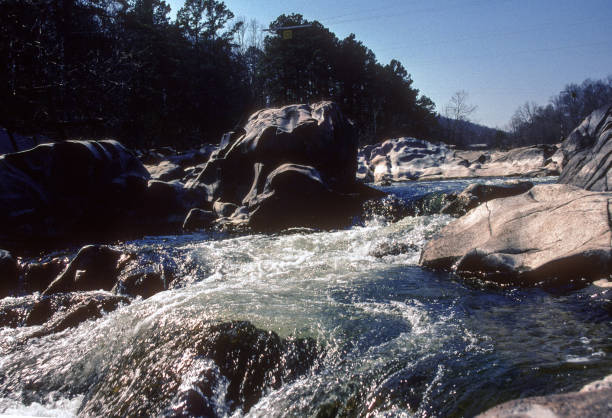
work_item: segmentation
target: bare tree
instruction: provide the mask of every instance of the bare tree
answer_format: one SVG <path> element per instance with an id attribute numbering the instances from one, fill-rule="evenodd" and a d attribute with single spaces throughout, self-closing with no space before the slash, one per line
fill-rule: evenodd
<path id="1" fill-rule="evenodd" d="M 477 110 L 477 106 L 469 104 L 467 100 L 468 98 L 468 94 L 465 90 L 461 90 L 454 93 L 449 102 L 445 107 L 445 116 L 450 119 L 457 121 L 469 121 L 469 116 Z"/>
<path id="2" fill-rule="evenodd" d="M 468 103 L 468 94 L 465 90 L 461 90 L 454 93 L 449 102 L 444 109 L 447 127 L 447 139 L 452 143 L 465 142 L 465 138 L 463 138 L 463 128 L 464 122 L 468 122 L 470 115 L 476 111 L 477 106 Z"/>

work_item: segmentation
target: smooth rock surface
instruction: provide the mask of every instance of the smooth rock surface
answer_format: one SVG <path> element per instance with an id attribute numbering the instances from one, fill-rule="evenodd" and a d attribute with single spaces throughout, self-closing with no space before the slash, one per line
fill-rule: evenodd
<path id="1" fill-rule="evenodd" d="M 377 145 L 369 145 L 359 150 L 357 179 L 373 182 L 397 181 L 476 177 L 536 176 L 557 175 L 560 169 L 559 162 L 559 155 L 554 156 L 558 147 L 551 145 L 538 145 L 518 148 L 507 151 L 471 151 L 457 150 L 442 143 L 436 144 L 416 138 L 403 137 L 387 140 Z"/>
<path id="2" fill-rule="evenodd" d="M 485 202 L 495 199 L 513 196 L 521 194 L 527 191 L 533 187 L 533 183 L 529 182 L 511 182 L 501 185 L 472 184 L 468 186 L 451 201 L 442 208 L 441 213 L 458 217 L 462 216 L 472 209 Z"/>
<path id="3" fill-rule="evenodd" d="M 610 169 L 612 165 L 612 104 L 593 112 L 574 130 L 562 144 L 565 163 L 558 182 L 574 185 L 588 190 L 601 191 L 612 191 L 612 173 Z"/>
<path id="4" fill-rule="evenodd" d="M 577 279 L 596 280 L 609 275 L 612 270 L 612 257 L 609 207 L 612 201 L 612 193 L 590 192 L 569 185 L 548 184 L 536 186 L 526 193 L 513 197 L 492 200 L 474 209 L 441 230 L 439 234 L 426 245 L 421 256 L 421 265 L 435 268 L 454 269 L 460 274 L 483 277 L 501 282 L 532 285 L 544 280 L 555 280 L 559 283 Z"/>

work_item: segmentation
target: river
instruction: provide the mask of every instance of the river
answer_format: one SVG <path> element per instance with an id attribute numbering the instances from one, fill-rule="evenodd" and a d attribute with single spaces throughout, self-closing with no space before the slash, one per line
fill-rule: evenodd
<path id="1" fill-rule="evenodd" d="M 121 402 L 137 402 L 135 383 L 117 386 L 112 395 L 92 395 L 89 391 L 112 373 L 140 377 L 165 364 L 179 364 L 185 346 L 168 345 L 168 341 L 184 339 L 180 331 L 201 324 L 240 320 L 290 339 L 309 338 L 316 342 L 318 356 L 309 368 L 295 378 L 269 390 L 246 412 L 241 408 L 231 408 L 225 400 L 223 378 L 213 391 L 215 415 L 228 416 L 472 416 L 502 402 L 520 397 L 572 391 L 612 371 L 612 311 L 608 295 L 594 285 L 579 290 L 504 288 L 418 267 L 418 260 L 425 242 L 453 218 L 443 215 L 408 216 L 395 222 L 376 214 L 348 229 L 328 232 L 297 230 L 275 235 L 231 236 L 205 233 L 147 238 L 119 244 L 118 248 L 161 255 L 175 264 L 181 279 L 181 286 L 126 305 L 98 319 L 47 337 L 24 339 L 30 328 L 0 328 L 0 413 L 24 415 L 74 416 L 89 398 L 96 398 L 104 415 L 113 413 L 103 405 Z M 470 180 L 394 184 L 384 188 L 406 202 L 428 193 L 461 190 Z M 181 372 L 180 381 L 187 382 L 197 364 L 212 367 L 204 357 Z M 143 347 L 156 355 L 145 361 L 134 353 Z"/>

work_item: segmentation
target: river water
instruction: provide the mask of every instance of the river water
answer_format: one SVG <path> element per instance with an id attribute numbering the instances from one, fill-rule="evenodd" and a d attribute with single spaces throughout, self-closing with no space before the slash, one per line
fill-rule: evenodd
<path id="1" fill-rule="evenodd" d="M 92 396 L 91 388 L 108 377 L 109 370 L 128 376 L 144 376 L 153 368 L 179 360 L 184 353 L 161 342 L 160 335 L 173 335 L 167 340 L 190 340 L 180 332 L 196 323 L 215 323 L 238 320 L 247 321 L 262 330 L 274 331 L 282 338 L 312 338 L 318 347 L 316 361 L 296 378 L 266 392 L 249 411 L 224 405 L 223 383 L 216 388 L 215 414 L 256 416 L 472 416 L 504 401 L 521 397 L 573 391 L 612 372 L 612 312 L 608 294 L 593 285 L 577 290 L 502 288 L 420 268 L 417 263 L 425 242 L 453 218 L 441 215 L 409 216 L 392 223 L 383 216 L 370 216 L 368 221 L 345 230 L 326 232 L 298 230 L 276 235 L 229 236 L 201 234 L 147 238 L 121 244 L 119 248 L 160 253 L 174 262 L 182 279 L 182 286 L 120 308 L 102 318 L 50 336 L 24 339 L 30 328 L 0 329 L 0 413 L 23 415 L 74 416 Z M 460 180 L 398 184 L 383 188 L 407 201 L 430 192 L 460 190 L 470 182 Z M 136 392 L 137 379 L 96 400 L 103 403 L 140 402 L 129 393 Z M 138 346 L 156 354 L 156 361 L 147 363 L 133 354 Z M 193 365 L 179 377 L 185 381 L 193 371 Z"/>

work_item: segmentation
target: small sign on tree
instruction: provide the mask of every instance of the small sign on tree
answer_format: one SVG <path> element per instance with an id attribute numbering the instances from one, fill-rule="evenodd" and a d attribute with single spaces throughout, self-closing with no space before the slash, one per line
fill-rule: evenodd
<path id="1" fill-rule="evenodd" d="M 282 33 L 283 39 L 288 40 L 292 39 L 293 37 L 293 35 L 292 30 L 288 29 L 290 30 L 283 30 Z"/>

